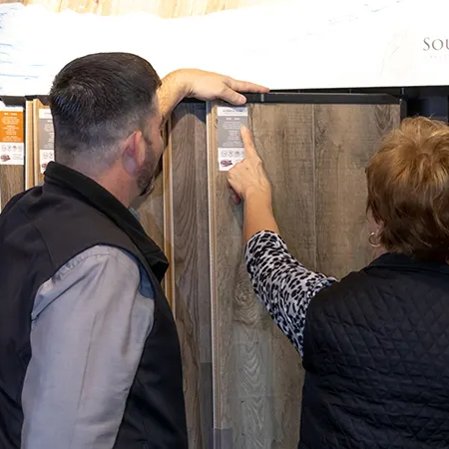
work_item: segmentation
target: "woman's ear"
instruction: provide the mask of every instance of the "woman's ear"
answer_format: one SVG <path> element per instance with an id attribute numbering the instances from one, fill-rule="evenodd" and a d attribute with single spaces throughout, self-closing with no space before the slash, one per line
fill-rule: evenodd
<path id="1" fill-rule="evenodd" d="M 378 220 L 376 220 L 370 207 L 367 207 L 366 214 L 370 230 L 371 231 L 376 231 L 382 228 L 383 226 L 383 222 Z"/>

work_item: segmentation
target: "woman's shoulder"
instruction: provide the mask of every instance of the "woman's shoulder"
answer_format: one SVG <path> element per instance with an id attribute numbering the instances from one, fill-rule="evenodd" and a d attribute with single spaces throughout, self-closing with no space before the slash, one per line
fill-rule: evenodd
<path id="1" fill-rule="evenodd" d="M 357 271 L 352 271 L 337 281 L 332 283 L 326 288 L 319 292 L 315 299 L 320 299 L 324 300 L 331 297 L 334 301 L 337 296 L 345 297 L 351 295 L 357 294 L 363 291 L 370 291 L 375 288 L 376 280 L 372 278 L 372 277 L 368 270 L 365 267 Z"/>

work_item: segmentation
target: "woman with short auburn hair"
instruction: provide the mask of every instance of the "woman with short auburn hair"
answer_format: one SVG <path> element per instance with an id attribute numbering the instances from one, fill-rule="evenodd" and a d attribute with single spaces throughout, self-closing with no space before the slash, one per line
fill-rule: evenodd
<path id="1" fill-rule="evenodd" d="M 424 260 L 446 261 L 449 255 L 449 127 L 445 123 L 422 117 L 405 119 L 399 129 L 392 131 L 384 140 L 379 150 L 371 159 L 367 168 L 368 199 L 367 208 L 380 227 L 377 240 L 387 251 L 400 253 Z"/>
<path id="2" fill-rule="evenodd" d="M 449 128 L 445 123 L 422 117 L 404 119 L 399 128 L 387 135 L 366 168 L 368 191 L 367 210 L 375 230 L 367 237 L 380 256 L 366 267 L 339 280 L 309 270 L 292 256 L 280 236 L 271 205 L 271 187 L 247 129 L 242 130 L 247 158 L 230 170 L 227 181 L 244 202 L 244 228 L 247 268 L 256 293 L 280 328 L 288 337 L 301 355 L 306 373 L 303 393 L 300 449 L 424 449 L 449 447 L 449 264 Z"/>

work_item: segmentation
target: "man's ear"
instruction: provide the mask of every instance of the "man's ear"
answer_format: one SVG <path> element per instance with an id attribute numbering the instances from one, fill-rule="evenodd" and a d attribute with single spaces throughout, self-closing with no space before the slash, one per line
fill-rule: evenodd
<path id="1" fill-rule="evenodd" d="M 141 130 L 136 130 L 125 140 L 123 149 L 122 154 L 122 159 L 123 165 L 126 171 L 131 175 L 135 175 L 143 163 L 145 159 L 145 142 Z"/>

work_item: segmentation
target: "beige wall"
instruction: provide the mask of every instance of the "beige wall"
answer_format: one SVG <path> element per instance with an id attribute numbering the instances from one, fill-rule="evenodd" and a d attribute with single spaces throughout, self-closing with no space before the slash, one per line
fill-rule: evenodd
<path id="1" fill-rule="evenodd" d="M 206 14 L 212 12 L 254 5 L 272 3 L 276 2 L 276 0 L 22 0 L 21 3 L 30 4 L 42 4 L 55 11 L 60 11 L 64 9 L 69 8 L 79 12 L 87 12 L 108 15 L 120 14 L 133 11 L 143 11 L 159 15 L 162 17 L 176 17 Z M 0 0 L 0 3 L 7 3 L 12 0 Z"/>

